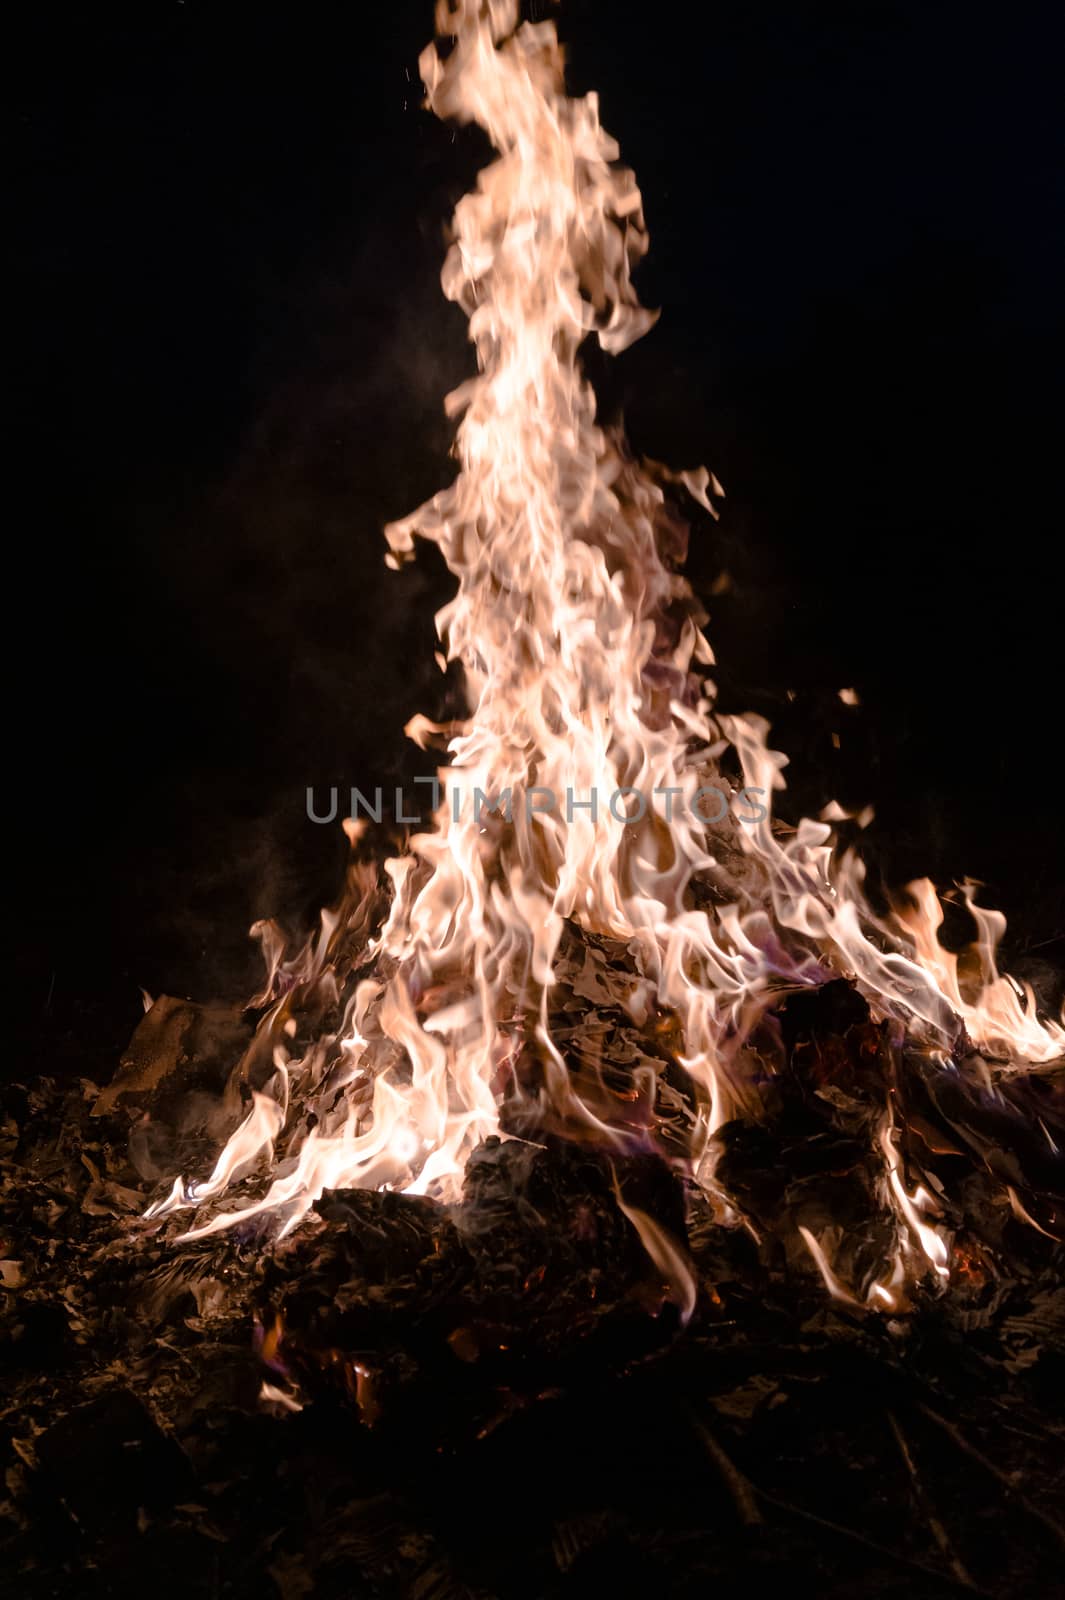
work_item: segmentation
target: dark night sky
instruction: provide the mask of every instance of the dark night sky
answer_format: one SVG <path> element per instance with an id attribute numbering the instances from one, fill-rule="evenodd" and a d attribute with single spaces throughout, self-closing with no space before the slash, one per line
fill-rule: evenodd
<path id="1" fill-rule="evenodd" d="M 342 840 L 302 817 L 306 783 L 386 781 L 406 760 L 400 728 L 415 709 L 441 710 L 431 617 L 449 582 L 428 558 L 400 577 L 385 571 L 380 529 L 446 480 L 448 435 L 440 400 L 471 366 L 463 320 L 438 289 L 445 219 L 487 152 L 475 131 L 451 132 L 421 110 L 415 61 L 432 28 L 429 0 L 346 6 L 225 7 L 192 1 L 131 7 L 39 8 L 21 21 L 13 55 L 17 294 L 12 297 L 18 487 L 11 548 L 9 783 L 21 802 L 9 847 L 28 890 L 16 967 L 20 1019 L 55 1041 L 105 1054 L 137 1017 L 136 987 L 238 997 L 256 972 L 243 935 L 253 916 L 277 910 L 297 919 L 338 887 Z M 1017 920 L 1020 959 L 1064 932 L 1060 786 L 1039 747 L 1061 732 L 1062 134 L 1059 7 L 741 1 L 682 8 L 571 0 L 560 11 L 576 88 L 599 87 L 605 122 L 641 181 L 653 243 L 640 291 L 664 316 L 650 337 L 614 364 L 593 363 L 605 415 L 623 414 L 637 448 L 681 466 L 707 461 L 730 493 L 721 526 L 695 529 L 692 571 L 702 587 L 727 568 L 734 587 L 710 607 L 725 703 L 767 713 L 794 759 L 799 797 L 874 801 L 879 818 L 872 846 L 893 876 L 974 874 Z M 854 684 L 863 708 L 843 712 L 834 691 Z"/>

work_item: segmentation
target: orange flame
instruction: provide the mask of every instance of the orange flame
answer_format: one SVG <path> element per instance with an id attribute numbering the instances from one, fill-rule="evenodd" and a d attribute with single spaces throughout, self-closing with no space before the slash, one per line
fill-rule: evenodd
<path id="1" fill-rule="evenodd" d="M 518 0 L 442 0 L 436 26 L 455 41 L 446 55 L 430 45 L 419 62 L 430 106 L 439 116 L 482 125 L 499 154 L 457 208 L 442 288 L 467 314 L 479 372 L 447 398 L 461 471 L 451 486 L 386 532 L 393 567 L 412 557 L 416 537 L 437 544 L 459 586 L 436 620 L 444 653 L 464 671 L 470 717 L 449 736 L 446 791 L 461 798 L 387 866 L 393 902 L 337 1037 L 297 1058 L 287 1001 L 278 998 L 264 1022 L 276 1072 L 204 1184 L 178 1184 L 154 1215 L 214 1200 L 255 1163 L 269 1165 L 284 1128 L 291 1134 L 264 1194 L 200 1224 L 184 1237 L 197 1237 L 266 1211 L 288 1232 L 326 1187 L 374 1186 L 455 1198 L 469 1154 L 499 1123 L 516 1037 L 533 1044 L 545 1070 L 538 1093 L 562 1117 L 617 1145 L 623 1136 L 578 1096 L 548 1020 L 554 965 L 565 920 L 629 944 L 661 1005 L 678 1017 L 700 1109 L 692 1137 L 692 1169 L 713 1181 L 705 1156 L 712 1133 L 739 1110 L 758 1110 L 744 1051 L 753 1029 L 782 991 L 848 975 L 880 1018 L 898 1019 L 918 1046 L 946 1058 L 964 1034 L 998 1072 L 1063 1055 L 1065 1027 L 1037 1016 L 1033 995 L 997 973 L 993 956 L 1003 919 L 969 904 L 979 928 L 980 989 L 963 991 L 956 960 L 937 940 L 942 913 L 931 884 L 914 885 L 910 908 L 884 920 L 867 903 L 858 858 L 837 856 L 831 822 L 805 820 L 790 834 L 772 821 L 701 823 L 690 802 L 706 782 L 728 789 L 720 761 L 737 760 L 745 785 L 769 795 L 783 786 L 784 757 L 769 747 L 760 718 L 713 716 L 712 660 L 689 589 L 662 550 L 667 483 L 678 483 L 710 511 L 722 488 L 705 469 L 679 474 L 638 462 L 597 423 L 594 396 L 577 363 L 580 343 L 593 335 L 607 352 L 621 352 L 656 320 L 638 303 L 630 272 L 648 247 L 639 189 L 600 122 L 597 97 L 568 98 L 554 25 L 518 23 Z M 949 1252 L 924 1187 L 906 1187 L 888 1113 L 881 1135 L 885 1193 L 899 1220 L 900 1255 L 867 1303 L 897 1308 L 906 1274 L 947 1274 Z M 574 805 L 477 815 L 474 797 L 547 791 L 579 800 L 628 788 L 647 799 L 628 819 Z M 633 1219 L 687 1316 L 695 1299 L 683 1255 L 643 1216 Z M 289 973 L 309 984 L 328 970 L 342 929 L 330 921 Z M 729 891 L 721 909 L 697 909 L 689 888 L 699 874 Z M 830 1289 L 856 1302 L 814 1237 L 803 1235 Z M 273 947 L 265 1001 L 276 995 L 283 951 Z"/>

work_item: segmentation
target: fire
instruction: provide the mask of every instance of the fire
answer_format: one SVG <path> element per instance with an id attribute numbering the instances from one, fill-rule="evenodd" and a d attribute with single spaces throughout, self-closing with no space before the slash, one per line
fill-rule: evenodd
<path id="1" fill-rule="evenodd" d="M 785 764 L 759 718 L 716 715 L 703 616 L 677 566 L 685 543 L 669 498 L 680 488 L 711 513 L 724 491 L 705 468 L 677 474 L 639 461 L 601 425 L 577 353 L 587 337 L 616 354 L 646 332 L 656 318 L 639 304 L 630 274 L 648 247 L 639 188 L 600 121 L 597 96 L 567 97 L 554 24 L 518 24 L 518 0 L 441 0 L 436 24 L 453 48 L 428 47 L 419 62 L 430 106 L 440 117 L 481 124 L 499 155 L 457 207 L 442 288 L 467 314 L 479 372 L 446 398 L 460 470 L 453 484 L 386 532 L 393 568 L 412 558 L 417 538 L 437 544 L 458 584 L 436 621 L 444 655 L 463 669 L 470 715 L 446 736 L 445 794 L 432 826 L 385 866 L 391 897 L 380 931 L 371 938 L 376 877 L 366 863 L 356 868 L 358 891 L 295 959 L 263 931 L 270 970 L 255 1057 L 259 1081 L 250 1110 L 203 1183 L 177 1182 L 154 1216 L 213 1203 L 254 1168 L 271 1170 L 265 1192 L 202 1219 L 182 1237 L 195 1238 L 265 1213 L 280 1233 L 295 1228 L 324 1189 L 372 1185 L 454 1200 L 470 1153 L 488 1136 L 513 1130 L 515 1105 L 584 1136 L 623 1150 L 639 1133 L 580 1096 L 550 1023 L 554 965 L 566 924 L 625 943 L 643 980 L 643 998 L 676 1019 L 697 1108 L 689 1134 L 689 1170 L 713 1183 L 713 1135 L 730 1117 L 763 1109 L 749 1048 L 753 1032 L 785 992 L 849 976 L 879 1019 L 896 1025 L 927 1058 L 1001 1076 L 1065 1052 L 1065 1027 L 1038 1016 L 1033 995 L 996 971 L 994 954 L 1003 919 L 968 902 L 978 928 L 979 982 L 961 980 L 957 961 L 936 938 L 943 913 L 930 883 L 913 885 L 909 904 L 885 919 L 866 900 L 860 859 L 836 850 L 837 807 L 789 832 L 769 812 Z M 801 1230 L 830 1290 L 853 1305 L 898 1308 L 908 1280 L 946 1278 L 950 1248 L 928 1188 L 904 1169 L 889 1106 L 879 1136 L 884 1198 L 896 1218 L 897 1254 L 861 1295 L 838 1279 L 824 1242 Z M 695 1303 L 682 1250 L 642 1211 L 626 1209 L 685 1316 Z M 727 795 L 764 795 L 760 819 L 701 821 L 693 799 L 711 783 Z M 335 1030 L 300 1039 L 301 1002 L 327 990 L 344 1017 Z M 523 1087 L 516 1064 L 524 1051 L 538 1063 L 535 1088 Z M 697 878 L 716 888 L 710 910 L 691 893 Z M 589 797 L 623 794 L 621 813 Z M 433 725 L 418 718 L 412 736 L 433 737 Z"/>

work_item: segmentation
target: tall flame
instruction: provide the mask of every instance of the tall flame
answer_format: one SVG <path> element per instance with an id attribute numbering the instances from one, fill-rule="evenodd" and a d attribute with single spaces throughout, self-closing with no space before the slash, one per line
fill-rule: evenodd
<path id="1" fill-rule="evenodd" d="M 705 469 L 678 474 L 638 461 L 596 421 L 595 397 L 578 364 L 579 346 L 592 335 L 608 353 L 620 352 L 654 323 L 632 288 L 631 269 L 648 248 L 639 189 L 599 119 L 598 97 L 568 98 L 554 24 L 518 24 L 518 0 L 441 0 L 436 26 L 452 48 L 428 47 L 419 62 L 430 106 L 439 116 L 482 125 L 499 154 L 456 210 L 442 287 L 467 314 L 479 372 L 447 398 L 461 471 L 452 485 L 386 533 L 393 567 L 412 557 L 416 537 L 437 543 L 459 587 L 436 621 L 447 656 L 464 671 L 470 717 L 451 738 L 435 825 L 386 867 L 393 895 L 381 932 L 370 944 L 353 936 L 373 889 L 364 873 L 365 895 L 287 967 L 277 949 L 255 1056 L 271 1070 L 207 1183 L 176 1186 L 154 1215 L 211 1201 L 268 1150 L 279 1158 L 267 1192 L 192 1229 L 191 1238 L 268 1211 L 289 1231 L 326 1187 L 380 1186 L 455 1198 L 469 1153 L 501 1126 L 501 1109 L 530 1098 L 560 1126 L 620 1146 L 646 1134 L 581 1098 L 550 1025 L 553 970 L 566 923 L 627 943 L 647 995 L 678 1018 L 697 1104 L 689 1160 L 698 1173 L 713 1132 L 735 1113 L 757 1114 L 761 1099 L 748 1048 L 752 1032 L 784 991 L 848 975 L 881 1019 L 894 1019 L 933 1060 L 979 1050 L 997 1073 L 1062 1055 L 1065 1027 L 1037 1016 L 1034 998 L 994 968 L 1001 919 L 979 909 L 980 983 L 974 991 L 935 936 L 942 914 L 931 884 L 916 885 L 907 911 L 879 918 L 863 894 L 861 861 L 837 853 L 830 821 L 803 821 L 793 833 L 774 823 L 767 804 L 740 822 L 734 806 L 712 826 L 698 819 L 697 792 L 711 782 L 733 797 L 781 789 L 784 758 L 769 748 L 761 719 L 715 716 L 702 614 L 675 566 L 684 546 L 666 486 L 679 483 L 710 512 L 722 488 Z M 928 1192 L 907 1188 L 887 1106 L 880 1135 L 885 1196 L 897 1216 L 900 1251 L 945 1274 L 946 1246 L 928 1218 Z M 344 1025 L 297 1055 L 295 994 L 326 984 L 343 997 Z M 872 1305 L 897 1305 L 902 1256 L 866 1296 Z M 845 1297 L 820 1244 L 803 1230 L 826 1279 Z M 641 1231 L 655 1261 L 669 1249 L 647 1218 Z M 534 1089 L 516 1068 L 532 1056 Z M 716 892 L 695 897 L 696 877 Z"/>

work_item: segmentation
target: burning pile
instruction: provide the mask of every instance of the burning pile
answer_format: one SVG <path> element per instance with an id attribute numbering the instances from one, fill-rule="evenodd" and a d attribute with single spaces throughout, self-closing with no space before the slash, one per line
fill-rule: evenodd
<path id="1" fill-rule="evenodd" d="M 717 713 L 702 612 L 679 570 L 686 548 L 685 494 L 712 517 L 723 491 L 706 471 L 671 474 L 601 427 L 577 355 L 585 337 L 618 352 L 650 326 L 630 279 L 647 243 L 638 191 L 589 98 L 568 99 L 554 28 L 518 23 L 518 0 L 458 0 L 437 10 L 443 45 L 421 58 L 433 110 L 484 126 L 500 155 L 457 209 L 443 287 L 468 313 L 479 374 L 450 398 L 460 472 L 449 489 L 387 532 L 394 566 L 432 539 L 459 582 L 439 621 L 442 664 L 463 671 L 470 715 L 459 728 L 414 719 L 413 737 L 446 746 L 433 825 L 387 860 L 383 835 L 353 821 L 347 892 L 303 949 L 261 925 L 268 979 L 246 1011 L 156 999 L 112 1082 L 12 1082 L 0 1096 L 0 1356 L 13 1379 L 4 1472 L 11 1518 L 0 1552 L 27 1596 L 172 1588 L 178 1593 L 407 1596 L 731 1592 L 752 1575 L 822 1594 L 992 1592 L 1011 1598 L 1051 1591 L 1065 1538 L 1059 1512 L 1065 1307 L 1061 1276 L 1064 1027 L 994 965 L 1003 919 L 964 900 L 977 940 L 959 957 L 939 942 L 944 909 L 926 882 L 878 912 L 847 842 L 863 824 L 834 807 L 792 830 L 769 815 L 784 763 L 759 720 Z"/>
<path id="2" fill-rule="evenodd" d="M 597 1194 L 611 1192 L 684 1318 L 700 1292 L 682 1240 L 684 1212 L 639 1203 L 617 1174 L 651 1158 L 685 1179 L 710 1223 L 761 1237 L 771 1228 L 815 1264 L 833 1297 L 854 1308 L 898 1312 L 952 1274 L 952 1200 L 934 1171 L 937 1156 L 967 1151 L 991 1172 L 1007 1214 L 1054 1235 L 1055 1139 L 1051 1066 L 1065 1054 L 1065 1026 L 1039 1016 L 1034 995 L 995 969 L 1003 919 L 966 901 L 978 938 L 960 960 L 938 941 L 943 912 L 931 884 L 914 884 L 898 908 L 880 915 L 864 892 L 861 860 L 837 846 L 838 806 L 788 829 L 770 815 L 785 758 L 769 748 L 761 719 L 716 714 L 703 615 L 680 571 L 688 534 L 675 502 L 682 490 L 713 516 L 723 490 L 706 469 L 677 473 L 634 456 L 601 425 L 577 353 L 588 336 L 616 354 L 650 328 L 630 275 L 648 246 L 638 187 L 600 123 L 596 96 L 568 98 L 554 25 L 518 23 L 518 0 L 458 0 L 438 6 L 437 29 L 451 41 L 421 56 L 429 105 L 439 116 L 482 125 L 499 154 L 456 209 L 443 289 L 468 315 L 479 373 L 448 397 L 460 470 L 452 485 L 387 532 L 393 567 L 412 557 L 416 537 L 438 544 L 459 588 L 437 619 L 444 654 L 464 672 L 470 715 L 457 729 L 415 718 L 411 735 L 447 743 L 434 824 L 380 870 L 361 823 L 348 825 L 354 854 L 347 895 L 306 948 L 290 954 L 274 927 L 260 927 L 269 966 L 258 1033 L 232 1076 L 230 1098 L 250 1091 L 251 1104 L 206 1179 L 178 1179 L 150 1216 L 193 1211 L 188 1240 L 233 1228 L 291 1234 L 327 1191 L 378 1189 L 450 1203 L 516 1140 L 590 1150 Z M 842 1210 L 787 1198 L 813 1169 L 838 1174 L 857 1150 L 864 1175 Z M 784 1171 L 763 1132 L 798 1095 L 804 1108 Z M 839 1025 L 836 1045 L 801 1019 L 809 996 Z"/>

